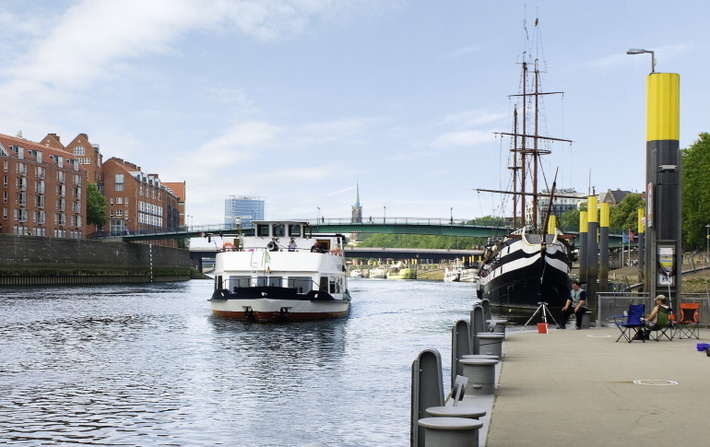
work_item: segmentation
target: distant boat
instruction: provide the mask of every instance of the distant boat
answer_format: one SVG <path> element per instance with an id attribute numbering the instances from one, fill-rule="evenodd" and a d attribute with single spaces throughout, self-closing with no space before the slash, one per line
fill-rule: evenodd
<path id="1" fill-rule="evenodd" d="M 345 245 L 345 237 L 340 234 L 310 234 L 310 228 L 306 222 L 288 221 L 255 221 L 255 236 L 238 236 L 233 243 L 227 242 L 216 256 L 215 267 L 215 290 L 210 300 L 213 316 L 261 322 L 270 321 L 298 321 L 328 319 L 348 316 L 351 298 L 347 286 L 346 271 L 342 249 Z"/>
<path id="2" fill-rule="evenodd" d="M 349 271 L 349 276 L 352 277 L 363 277 L 363 273 L 362 270 L 358 269 L 353 269 Z"/>
<path id="3" fill-rule="evenodd" d="M 538 219 L 538 183 L 541 179 L 540 157 L 549 154 L 550 150 L 541 144 L 556 141 L 570 141 L 540 135 L 538 127 L 540 120 L 540 102 L 547 93 L 540 90 L 540 72 L 537 58 L 529 63 L 527 53 L 523 55 L 522 68 L 521 93 L 513 96 L 519 100 L 519 105 L 514 109 L 513 132 L 500 134 L 512 137 L 510 169 L 513 175 L 513 191 L 478 190 L 482 191 L 512 194 L 513 202 L 514 229 L 507 236 L 490 240 L 483 255 L 483 262 L 478 273 L 480 277 L 478 297 L 488 299 L 492 306 L 504 309 L 505 313 L 530 312 L 538 307 L 540 302 L 547 302 L 552 310 L 561 308 L 569 295 L 569 276 L 572 260 L 567 237 L 549 224 L 550 212 L 549 206 L 544 219 Z M 549 203 L 551 207 L 555 187 L 553 181 Z M 518 106 L 523 110 L 519 123 Z M 526 212 L 532 214 L 528 218 Z"/>
<path id="4" fill-rule="evenodd" d="M 387 272 L 387 279 L 416 279 L 416 267 L 406 266 L 400 262 L 391 266 L 390 266 Z"/>
<path id="5" fill-rule="evenodd" d="M 445 269 L 444 276 L 444 282 L 469 282 L 473 283 L 478 282 L 479 278 L 477 273 L 477 269 L 467 266 L 463 264 L 457 259 L 455 265 L 450 266 Z"/>
<path id="6" fill-rule="evenodd" d="M 386 278 L 387 273 L 385 269 L 380 267 L 376 267 L 376 268 L 369 269 L 369 278 L 379 279 L 383 279 Z"/>

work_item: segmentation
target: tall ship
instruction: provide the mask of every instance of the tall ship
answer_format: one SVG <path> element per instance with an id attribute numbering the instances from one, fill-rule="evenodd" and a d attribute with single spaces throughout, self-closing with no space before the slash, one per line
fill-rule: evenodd
<path id="1" fill-rule="evenodd" d="M 349 312 L 351 299 L 348 289 L 343 250 L 346 240 L 343 234 L 313 234 L 307 222 L 287 221 L 254 221 L 254 235 L 240 234 L 230 242 L 225 242 L 215 261 L 214 291 L 210 300 L 212 314 L 219 317 L 267 322 L 318 320 L 345 317 Z"/>
<path id="2" fill-rule="evenodd" d="M 568 140 L 540 135 L 540 110 L 543 96 L 562 93 L 541 91 L 539 62 L 537 58 L 531 61 L 526 51 L 522 59 L 521 92 L 511 96 L 517 103 L 513 111 L 513 131 L 499 134 L 511 138 L 509 169 L 512 174 L 512 191 L 478 189 L 482 191 L 505 194 L 512 197 L 513 218 L 510 232 L 505 237 L 490 239 L 484 252 L 482 264 L 478 271 L 479 279 L 478 298 L 490 300 L 491 306 L 508 316 L 530 316 L 542 303 L 546 303 L 553 313 L 558 313 L 569 297 L 570 273 L 572 261 L 571 248 L 567 240 L 571 238 L 557 229 L 555 216 L 551 216 L 551 207 L 554 195 L 555 183 L 549 189 L 547 210 L 539 210 L 539 202 L 542 196 L 537 189 L 542 177 L 540 158 L 551 153 L 550 147 L 553 142 L 572 142 Z"/>

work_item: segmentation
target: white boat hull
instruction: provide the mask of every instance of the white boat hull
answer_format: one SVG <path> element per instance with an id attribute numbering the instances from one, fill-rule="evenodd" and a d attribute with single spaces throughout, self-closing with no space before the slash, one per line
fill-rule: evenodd
<path id="1" fill-rule="evenodd" d="M 265 298 L 247 299 L 232 299 L 220 300 L 212 298 L 212 313 L 216 316 L 226 318 L 264 322 L 293 321 L 306 321 L 344 317 L 348 315 L 351 302 L 343 300 L 319 301 Z"/>

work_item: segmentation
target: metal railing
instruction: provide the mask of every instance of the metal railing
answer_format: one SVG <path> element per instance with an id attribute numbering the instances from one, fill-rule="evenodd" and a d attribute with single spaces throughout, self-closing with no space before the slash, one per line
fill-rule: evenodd
<path id="1" fill-rule="evenodd" d="M 646 313 L 650 313 L 653 306 L 654 299 L 647 293 L 623 292 L 601 292 L 597 294 L 597 326 L 614 326 L 613 316 L 623 315 L 629 308 L 631 304 L 646 304 Z M 704 327 L 710 327 L 710 296 L 701 294 L 682 294 L 680 301 L 684 303 L 700 303 L 700 325 Z M 679 306 L 677 302 L 669 302 L 672 309 L 677 310 Z"/>

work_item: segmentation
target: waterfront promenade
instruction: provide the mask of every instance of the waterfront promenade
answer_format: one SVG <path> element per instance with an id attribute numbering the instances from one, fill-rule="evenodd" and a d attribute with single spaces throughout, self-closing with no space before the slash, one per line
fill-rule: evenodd
<path id="1" fill-rule="evenodd" d="M 627 343 L 623 339 L 616 343 L 619 332 L 615 327 L 578 330 L 552 330 L 546 335 L 530 331 L 519 332 L 509 331 L 504 346 L 505 354 L 485 445 L 489 447 L 532 446 L 641 446 L 664 445 L 700 446 L 708 444 L 706 415 L 710 413 L 710 389 L 707 372 L 710 368 L 710 358 L 696 350 L 696 344 L 710 339 L 710 330 L 701 329 L 700 339 L 681 339 Z M 644 380 L 649 384 L 633 384 L 637 380 Z M 665 384 L 671 381 L 678 385 Z"/>

